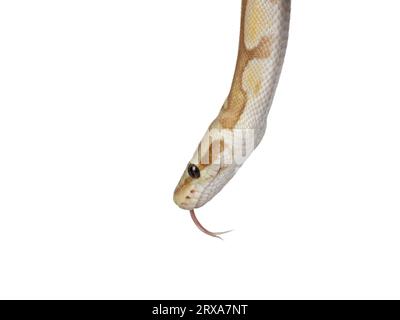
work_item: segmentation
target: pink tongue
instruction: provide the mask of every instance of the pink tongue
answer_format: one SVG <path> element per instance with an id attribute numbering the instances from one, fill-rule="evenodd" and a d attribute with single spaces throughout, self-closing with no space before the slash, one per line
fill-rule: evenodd
<path id="1" fill-rule="evenodd" d="M 213 232 L 209 231 L 205 228 L 202 225 L 197 218 L 193 209 L 190 212 L 191 217 L 195 224 L 198 228 L 200 230 L 204 233 L 212 237 L 218 238 L 222 240 L 223 239 L 219 236 L 225 234 L 232 231 L 233 230 L 222 232 Z"/>

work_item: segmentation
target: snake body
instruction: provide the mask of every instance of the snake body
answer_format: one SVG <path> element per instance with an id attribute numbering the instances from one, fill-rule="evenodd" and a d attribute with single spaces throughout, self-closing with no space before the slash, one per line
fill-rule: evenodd
<path id="1" fill-rule="evenodd" d="M 241 25 L 238 57 L 234 76 L 230 92 L 216 119 L 212 122 L 178 184 L 174 193 L 174 201 L 180 208 L 190 211 L 193 219 L 198 227 L 204 232 L 212 236 L 217 236 L 221 233 L 213 233 L 201 226 L 194 214 L 194 209 L 201 207 L 213 198 L 228 183 L 251 153 L 260 143 L 266 130 L 268 114 L 275 94 L 283 64 L 287 45 L 289 27 L 291 0 L 242 0 Z"/>

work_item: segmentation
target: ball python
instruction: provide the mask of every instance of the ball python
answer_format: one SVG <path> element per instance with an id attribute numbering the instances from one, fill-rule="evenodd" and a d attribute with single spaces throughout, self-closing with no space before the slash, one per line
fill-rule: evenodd
<path id="1" fill-rule="evenodd" d="M 242 0 L 238 57 L 230 92 L 217 117 L 211 124 L 196 150 L 174 192 L 174 202 L 182 209 L 189 211 L 192 219 L 197 227 L 207 235 L 218 238 L 226 232 L 212 232 L 203 227 L 196 216 L 194 210 L 203 206 L 217 195 L 232 178 L 251 153 L 260 143 L 265 133 L 267 124 L 267 117 L 276 91 L 284 60 L 288 39 L 290 16 L 291 0 Z"/>

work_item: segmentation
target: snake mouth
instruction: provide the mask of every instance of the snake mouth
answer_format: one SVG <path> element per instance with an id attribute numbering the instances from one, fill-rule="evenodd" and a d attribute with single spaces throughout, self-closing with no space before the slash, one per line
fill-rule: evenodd
<path id="1" fill-rule="evenodd" d="M 220 236 L 227 233 L 231 232 L 232 230 L 227 231 L 223 232 L 212 232 L 206 229 L 198 220 L 194 210 L 190 210 L 190 214 L 192 219 L 196 226 L 199 230 L 207 235 L 223 240 Z"/>

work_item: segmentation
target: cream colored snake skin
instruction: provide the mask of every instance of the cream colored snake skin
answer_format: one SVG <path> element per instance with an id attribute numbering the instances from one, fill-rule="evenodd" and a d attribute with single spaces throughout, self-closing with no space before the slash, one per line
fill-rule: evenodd
<path id="1" fill-rule="evenodd" d="M 218 233 L 209 231 L 202 226 L 195 216 L 194 209 L 201 207 L 213 198 L 228 183 L 251 153 L 260 143 L 264 135 L 267 124 L 267 118 L 277 86 L 282 68 L 287 45 L 289 27 L 291 0 L 242 0 L 241 26 L 238 58 L 231 90 L 217 118 L 212 122 L 183 175 L 174 193 L 174 201 L 180 208 L 190 211 L 192 219 L 201 231 L 213 237 L 217 237 L 226 232 Z"/>

